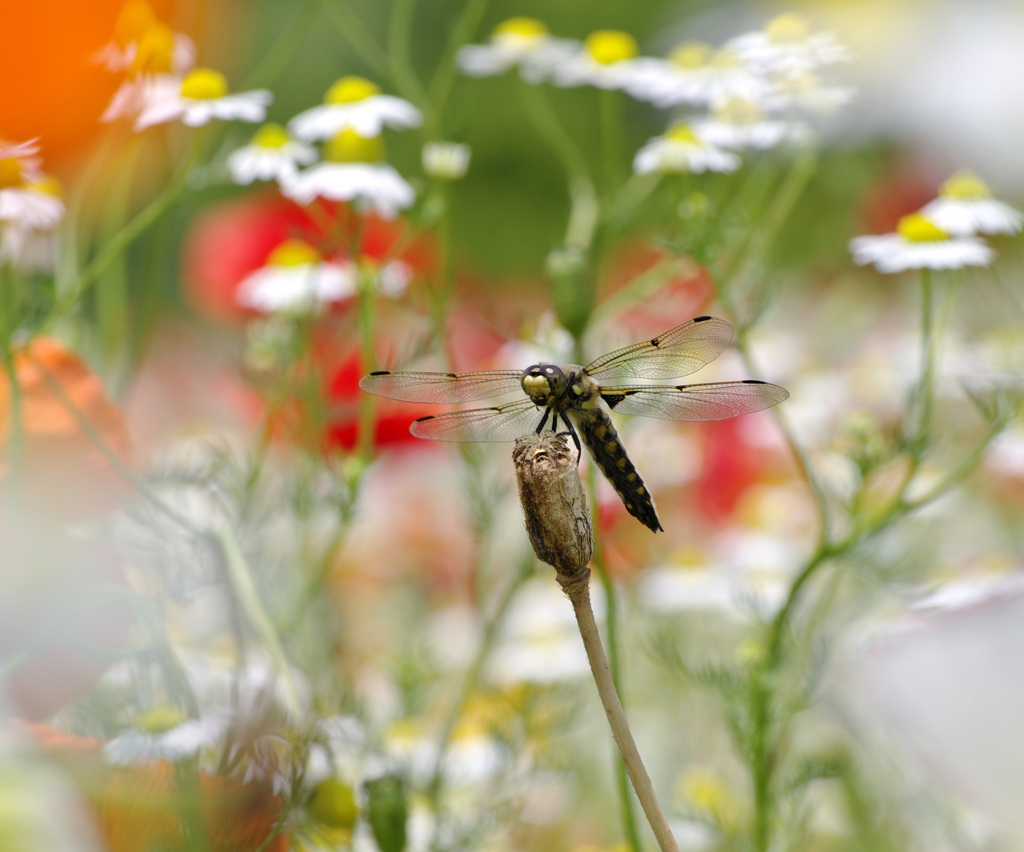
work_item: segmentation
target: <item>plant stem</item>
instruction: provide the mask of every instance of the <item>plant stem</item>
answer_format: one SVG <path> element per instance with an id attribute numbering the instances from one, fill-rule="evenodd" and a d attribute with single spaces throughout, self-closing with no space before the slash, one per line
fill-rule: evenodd
<path id="1" fill-rule="evenodd" d="M 194 135 L 191 147 L 178 171 L 157 196 L 108 241 L 81 273 L 66 293 L 58 301 L 52 316 L 59 317 L 75 308 L 86 291 L 127 248 L 134 240 L 159 219 L 183 190 L 202 151 L 203 145 L 203 132 L 200 128 Z"/>
<path id="2" fill-rule="evenodd" d="M 662 852 L 678 852 L 678 847 L 668 822 L 657 798 L 651 781 L 636 746 L 616 690 L 602 645 L 589 594 L 589 578 L 585 573 L 582 579 L 562 583 L 562 587 L 571 601 L 598 692 L 613 734 L 634 789 Z"/>

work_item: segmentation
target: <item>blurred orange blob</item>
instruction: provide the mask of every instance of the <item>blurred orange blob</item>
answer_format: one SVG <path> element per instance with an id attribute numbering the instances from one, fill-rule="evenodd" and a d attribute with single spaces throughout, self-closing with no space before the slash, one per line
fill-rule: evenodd
<path id="1" fill-rule="evenodd" d="M 101 832 L 108 844 L 109 852 L 134 852 L 147 849 L 173 849 L 188 848 L 181 817 L 186 806 L 185 793 L 181 788 L 172 765 L 162 762 L 149 767 L 117 771 L 100 793 L 100 798 L 96 802 Z M 244 784 L 233 779 L 201 774 L 194 796 L 198 800 L 202 822 L 208 836 L 210 852 L 250 852 L 259 848 L 272 852 L 285 852 L 289 847 L 287 835 L 279 833 L 265 846 L 281 811 L 281 800 L 262 787 Z"/>
<path id="2" fill-rule="evenodd" d="M 97 64 L 94 57 L 111 39 L 124 0 L 92 0 L 82 3 L 69 3 L 64 0 L 34 0 L 34 2 L 5 3 L 0 28 L 0 78 L 6 82 L 0 88 L 0 139 L 16 142 L 39 138 L 48 169 L 56 161 L 73 155 L 101 131 L 99 119 L 120 83 L 120 78 Z"/>
<path id="3" fill-rule="evenodd" d="M 41 337 L 15 355 L 16 393 L 6 373 L 0 374 L 0 493 L 13 493 L 25 513 L 53 524 L 80 522 L 95 518 L 115 508 L 128 487 L 114 460 L 130 466 L 132 456 L 131 441 L 120 410 L 110 401 L 100 380 L 79 357 L 55 340 Z"/>
<path id="4" fill-rule="evenodd" d="M 114 768 L 105 763 L 102 754 L 103 741 L 69 735 L 43 725 L 25 725 L 25 729 L 51 758 L 66 769 L 94 810 L 98 826 L 110 852 L 139 852 L 143 850 L 192 848 L 182 825 L 187 807 L 198 807 L 210 852 L 250 852 L 261 849 L 271 852 L 285 852 L 289 844 L 287 834 L 280 833 L 270 838 L 282 809 L 282 801 L 264 786 L 243 783 L 234 779 L 200 773 L 196 790 L 184 789 L 174 766 L 165 761 L 138 768 Z"/>

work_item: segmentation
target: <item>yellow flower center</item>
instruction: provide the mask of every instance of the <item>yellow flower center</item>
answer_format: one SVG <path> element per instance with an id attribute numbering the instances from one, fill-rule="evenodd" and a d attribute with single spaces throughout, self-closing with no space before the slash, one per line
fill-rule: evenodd
<path id="1" fill-rule="evenodd" d="M 24 182 L 22 164 L 20 158 L 0 158 L 0 189 L 8 189 L 21 187 Z"/>
<path id="2" fill-rule="evenodd" d="M 224 97 L 229 93 L 226 78 L 219 72 L 204 68 L 197 68 L 188 74 L 182 82 L 181 97 L 196 100 L 212 100 Z"/>
<path id="3" fill-rule="evenodd" d="M 377 85 L 366 79 L 358 76 L 347 76 L 336 81 L 328 91 L 325 97 L 325 104 L 344 104 L 358 102 L 380 94 L 381 90 Z"/>
<path id="4" fill-rule="evenodd" d="M 727 48 L 716 50 L 709 60 L 708 64 L 719 69 L 728 69 L 741 67 L 743 63 L 735 51 Z"/>
<path id="5" fill-rule="evenodd" d="M 290 137 L 287 131 L 282 125 L 275 123 L 267 123 L 259 128 L 253 137 L 252 144 L 260 148 L 273 149 L 281 149 L 290 141 Z"/>
<path id="6" fill-rule="evenodd" d="M 266 265 L 289 267 L 319 263 L 321 259 L 320 255 L 312 245 L 300 239 L 289 239 L 276 247 L 267 258 Z"/>
<path id="7" fill-rule="evenodd" d="M 159 22 L 154 21 L 137 40 L 135 54 L 127 75 L 133 77 L 143 74 L 152 74 L 169 73 L 172 69 L 175 44 L 174 32 L 167 26 Z"/>
<path id="8" fill-rule="evenodd" d="M 699 145 L 700 143 L 689 124 L 683 122 L 672 125 L 665 135 L 665 138 L 676 143 Z"/>
<path id="9" fill-rule="evenodd" d="M 966 199 L 987 198 L 991 197 L 991 190 L 984 182 L 970 171 L 963 170 L 957 172 L 946 181 L 942 186 L 939 193 L 942 198 Z"/>
<path id="10" fill-rule="evenodd" d="M 384 144 L 380 136 L 368 137 L 363 137 L 351 128 L 347 128 L 328 141 L 324 151 L 325 159 L 335 162 L 351 163 L 355 162 L 370 163 L 381 162 L 384 158 Z"/>
<path id="11" fill-rule="evenodd" d="M 142 0 L 129 0 L 122 8 L 115 23 L 114 30 L 114 42 L 124 47 L 138 40 L 157 20 L 149 4 Z"/>
<path id="12" fill-rule="evenodd" d="M 167 704 L 159 704 L 150 708 L 140 715 L 138 719 L 139 727 L 146 732 L 154 734 L 160 734 L 179 726 L 186 721 L 186 715 L 179 709 Z"/>
<path id="13" fill-rule="evenodd" d="M 533 42 L 539 41 L 549 36 L 549 31 L 545 24 L 536 19 L 528 17 L 514 17 L 504 21 L 496 26 L 492 34 L 492 41 L 511 40 L 519 40 Z"/>
<path id="14" fill-rule="evenodd" d="M 775 17 L 767 23 L 764 29 L 771 42 L 789 44 L 806 42 L 810 35 L 810 21 L 805 17 L 795 13 L 785 13 Z"/>
<path id="15" fill-rule="evenodd" d="M 752 125 L 761 120 L 761 111 L 755 103 L 747 99 L 736 97 L 732 97 L 712 110 L 713 117 L 722 122 L 734 125 Z"/>
<path id="16" fill-rule="evenodd" d="M 686 69 L 697 69 L 706 64 L 711 53 L 711 48 L 708 44 L 701 42 L 686 42 L 675 47 L 668 56 L 668 60 L 674 65 Z"/>
<path id="17" fill-rule="evenodd" d="M 63 188 L 59 180 L 51 176 L 47 175 L 37 180 L 30 183 L 29 188 L 37 192 L 59 198 L 64 197 Z"/>
<path id="18" fill-rule="evenodd" d="M 332 828 L 350 828 L 354 826 L 359 813 L 352 787 L 335 778 L 328 778 L 315 786 L 307 807 L 308 813 L 317 823 Z"/>
<path id="19" fill-rule="evenodd" d="M 900 218 L 896 231 L 905 239 L 910 242 L 938 242 L 948 240 L 951 236 L 937 226 L 920 213 L 913 213 Z"/>
<path id="20" fill-rule="evenodd" d="M 632 59 L 638 55 L 638 47 L 635 39 L 628 33 L 616 30 L 600 30 L 590 34 L 584 42 L 584 48 L 596 62 L 602 65 L 611 65 L 621 61 Z"/>

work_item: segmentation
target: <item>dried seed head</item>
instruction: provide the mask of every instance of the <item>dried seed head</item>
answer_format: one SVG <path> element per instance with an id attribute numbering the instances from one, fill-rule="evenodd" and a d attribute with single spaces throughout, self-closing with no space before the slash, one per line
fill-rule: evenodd
<path id="1" fill-rule="evenodd" d="M 513 454 L 521 502 L 524 512 L 527 531 L 538 558 L 556 568 L 560 579 L 574 578 L 585 572 L 594 551 L 591 521 L 576 462 L 576 454 L 569 446 L 564 436 L 549 431 L 539 434 L 517 440 Z"/>

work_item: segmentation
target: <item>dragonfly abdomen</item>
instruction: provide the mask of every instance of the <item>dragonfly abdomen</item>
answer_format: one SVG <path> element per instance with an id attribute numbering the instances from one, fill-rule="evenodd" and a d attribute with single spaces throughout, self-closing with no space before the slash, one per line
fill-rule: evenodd
<path id="1" fill-rule="evenodd" d="M 652 498 L 626 451 L 609 416 L 600 408 L 579 410 L 575 425 L 597 466 L 614 487 L 628 512 L 646 526 L 655 532 L 663 530 L 655 509 Z"/>

